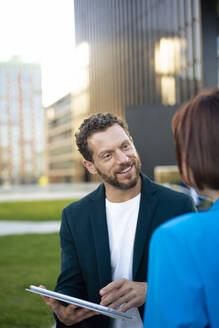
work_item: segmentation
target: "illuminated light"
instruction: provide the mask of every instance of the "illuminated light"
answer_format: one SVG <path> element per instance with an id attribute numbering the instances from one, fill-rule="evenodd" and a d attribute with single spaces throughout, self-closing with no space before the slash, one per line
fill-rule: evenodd
<path id="1" fill-rule="evenodd" d="M 157 73 L 164 74 L 170 74 L 179 73 L 180 71 L 181 63 L 185 55 L 186 41 L 186 40 L 181 39 L 174 37 L 176 38 L 161 38 L 160 42 L 155 46 L 155 70 Z"/>
<path id="2" fill-rule="evenodd" d="M 182 65 L 185 61 L 186 51 L 187 44 L 185 39 L 180 39 L 176 37 L 170 38 L 161 38 L 159 42 L 155 47 L 155 72 L 161 76 L 161 93 L 162 103 L 165 105 L 170 105 L 172 106 L 176 104 L 176 87 L 175 74 L 183 75 Z"/>
<path id="3" fill-rule="evenodd" d="M 172 106 L 176 104 L 176 91 L 175 78 L 170 76 L 164 76 L 162 77 L 161 78 L 161 91 L 162 101 L 163 105 L 168 105 Z"/>

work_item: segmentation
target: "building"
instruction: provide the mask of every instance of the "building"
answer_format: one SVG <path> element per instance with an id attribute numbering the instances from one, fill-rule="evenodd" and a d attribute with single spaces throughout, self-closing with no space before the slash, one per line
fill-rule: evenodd
<path id="1" fill-rule="evenodd" d="M 89 86 L 88 90 L 90 102 L 88 112 L 110 111 L 126 119 L 142 159 L 143 171 L 153 179 L 153 170 L 156 165 L 175 165 L 174 147 L 171 132 L 171 120 L 174 113 L 180 105 L 195 95 L 203 88 L 215 87 L 218 85 L 219 67 L 219 0 L 208 1 L 202 0 L 95 0 L 75 0 L 75 29 L 77 46 L 83 42 L 87 43 L 89 50 Z"/>
<path id="2" fill-rule="evenodd" d="M 74 82 L 72 88 L 72 93 L 68 94 L 56 102 L 45 109 L 46 135 L 46 170 L 45 175 L 47 176 L 50 183 L 78 182 L 89 180 L 89 176 L 82 164 L 81 157 L 74 141 L 74 134 L 78 127 L 90 110 L 89 87 L 88 71 L 89 67 L 89 55 L 87 43 L 80 43 L 75 49 L 75 55 L 74 59 L 75 63 L 74 77 Z"/>
<path id="3" fill-rule="evenodd" d="M 153 179 L 155 165 L 175 165 L 174 147 L 171 131 L 171 118 L 180 105 L 195 95 L 203 88 L 216 87 L 219 81 L 219 24 L 218 20 L 219 6 L 219 0 L 206 1 L 201 0 L 74 0 L 76 45 L 78 54 L 74 59 L 78 69 L 72 93 L 72 128 L 74 132 L 81 120 L 88 115 L 99 112 L 111 112 L 126 120 L 142 160 L 143 171 Z M 83 172 L 79 156 L 75 155 L 73 161 L 74 173 L 74 180 L 89 179 Z"/>
<path id="4" fill-rule="evenodd" d="M 46 171 L 45 173 L 50 183 L 64 183 L 84 181 L 85 177 L 85 171 L 79 157 L 79 153 L 75 149 L 75 145 L 73 141 L 74 126 L 73 107 L 74 106 L 72 94 L 68 94 L 56 102 L 45 109 L 46 133 Z"/>
<path id="5" fill-rule="evenodd" d="M 18 57 L 14 57 L 8 62 L 0 63 L 0 118 L 0 184 L 13 184 L 36 183 L 43 170 L 43 145 L 44 141 L 43 116 L 43 111 L 41 103 L 41 74 L 39 64 L 22 62 Z"/>
<path id="6" fill-rule="evenodd" d="M 72 182 L 72 177 L 74 173 L 73 160 L 72 133 L 72 116 L 71 99 L 71 95 L 69 94 L 56 102 L 45 109 L 46 131 L 46 175 L 51 183 L 68 182 Z"/>

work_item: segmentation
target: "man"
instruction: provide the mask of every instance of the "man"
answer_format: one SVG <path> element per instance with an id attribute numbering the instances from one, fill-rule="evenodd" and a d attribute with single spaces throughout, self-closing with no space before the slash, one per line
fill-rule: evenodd
<path id="1" fill-rule="evenodd" d="M 57 281 L 56 291 L 115 308 L 119 307 L 120 311 L 127 311 L 134 317 L 134 321 L 122 321 L 118 319 L 111 319 L 86 309 L 79 309 L 73 305 L 65 306 L 58 301 L 48 298 L 44 298 L 47 304 L 51 306 L 57 317 L 57 327 L 73 326 L 78 327 L 116 327 L 137 328 L 142 326 L 142 318 L 147 288 L 146 278 L 148 257 L 148 245 L 152 232 L 162 223 L 182 213 L 195 211 L 190 197 L 153 183 L 140 172 L 141 166 L 140 160 L 125 123 L 109 113 L 105 114 L 100 113 L 90 117 L 83 122 L 76 136 L 77 147 L 84 158 L 83 164 L 91 174 L 98 174 L 104 182 L 95 191 L 80 200 L 69 205 L 63 211 L 60 236 L 62 251 L 62 260 L 61 273 Z"/>

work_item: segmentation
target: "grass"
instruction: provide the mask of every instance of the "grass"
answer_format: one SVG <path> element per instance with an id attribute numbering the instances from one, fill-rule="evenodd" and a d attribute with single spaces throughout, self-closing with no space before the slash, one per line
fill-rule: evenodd
<path id="1" fill-rule="evenodd" d="M 30 234 L 18 235 L 0 236 L 0 248 L 1 252 L 0 259 L 0 328 L 50 328 L 54 322 L 52 311 L 44 302 L 39 295 L 33 294 L 24 290 L 32 284 L 37 285 L 43 284 L 48 288 L 53 290 L 59 273 L 60 261 L 59 237 L 57 232 L 51 234 Z M 60 220 L 62 208 L 73 201 L 65 199 L 65 200 L 16 202 L 8 202 L 0 203 L 0 220 L 17 220 L 40 221 Z"/>
<path id="2" fill-rule="evenodd" d="M 74 200 L 65 199 L 63 200 L 54 200 L 36 201 L 32 201 L 24 202 L 26 201 L 16 202 L 0 202 L 0 220 L 11 220 L 34 221 L 59 221 L 61 216 L 61 212 L 63 208 Z"/>
<path id="3" fill-rule="evenodd" d="M 49 328 L 54 323 L 52 312 L 50 308 L 46 306 L 40 296 L 24 291 L 31 284 L 37 285 L 42 284 L 51 289 L 54 289 L 59 270 L 60 254 L 58 233 L 41 235 L 37 234 L 2 236 L 0 238 L 0 247 L 1 251 L 0 266 L 0 328 Z"/>

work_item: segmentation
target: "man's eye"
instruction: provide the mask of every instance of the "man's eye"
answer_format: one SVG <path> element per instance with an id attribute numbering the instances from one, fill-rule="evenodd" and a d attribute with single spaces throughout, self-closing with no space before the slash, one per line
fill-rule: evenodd
<path id="1" fill-rule="evenodd" d="M 111 154 L 105 154 L 103 157 L 103 159 L 107 159 L 111 157 Z"/>
<path id="2" fill-rule="evenodd" d="M 129 147 L 129 144 L 124 144 L 123 147 L 125 149 Z"/>

